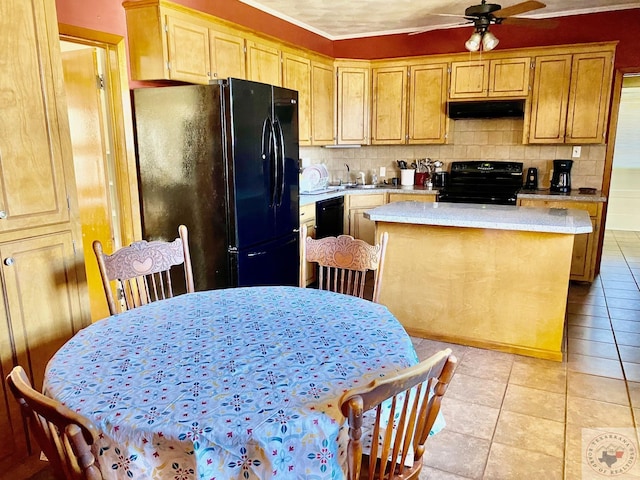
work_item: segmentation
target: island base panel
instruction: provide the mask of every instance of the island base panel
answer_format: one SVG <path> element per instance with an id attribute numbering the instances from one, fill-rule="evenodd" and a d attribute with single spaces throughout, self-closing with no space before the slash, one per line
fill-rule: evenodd
<path id="1" fill-rule="evenodd" d="M 420 336 L 473 346 L 493 348 L 529 356 L 562 360 L 562 344 L 574 235 L 566 234 L 377 222 L 378 231 L 388 231 L 389 235 L 380 301 L 387 306 L 409 332 Z"/>

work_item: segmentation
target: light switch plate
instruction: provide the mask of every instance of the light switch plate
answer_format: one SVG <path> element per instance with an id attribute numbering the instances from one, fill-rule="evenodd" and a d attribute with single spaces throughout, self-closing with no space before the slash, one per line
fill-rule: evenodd
<path id="1" fill-rule="evenodd" d="M 386 167 L 380 167 L 379 172 L 379 176 L 381 177 L 385 177 L 386 175 Z"/>
<path id="2" fill-rule="evenodd" d="M 579 158 L 581 154 L 581 146 L 573 146 L 572 154 L 572 158 Z"/>

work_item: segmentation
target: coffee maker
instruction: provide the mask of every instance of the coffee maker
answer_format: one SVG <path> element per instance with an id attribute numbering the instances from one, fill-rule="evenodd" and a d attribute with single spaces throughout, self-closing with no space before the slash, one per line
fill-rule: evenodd
<path id="1" fill-rule="evenodd" d="M 551 192 L 564 193 L 569 193 L 571 190 L 571 183 L 570 172 L 574 161 L 565 159 L 557 159 L 553 161 L 553 174 L 551 179 L 550 190 Z"/>

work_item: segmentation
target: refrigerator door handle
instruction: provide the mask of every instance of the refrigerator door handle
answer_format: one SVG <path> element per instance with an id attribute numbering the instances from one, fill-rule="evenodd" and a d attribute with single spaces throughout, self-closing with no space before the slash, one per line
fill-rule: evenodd
<path id="1" fill-rule="evenodd" d="M 269 208 L 274 207 L 277 187 L 277 173 L 275 167 L 274 154 L 276 153 L 275 136 L 272 120 L 267 116 L 263 122 L 262 133 L 262 150 L 261 157 L 263 161 L 268 159 L 269 187 L 269 197 L 270 201 Z"/>
<path id="2" fill-rule="evenodd" d="M 280 174 L 280 179 L 277 206 L 281 206 L 284 194 L 285 184 L 285 150 L 284 137 L 281 125 L 277 117 L 276 118 L 273 123 L 274 125 L 274 130 L 277 130 L 279 143 L 279 149 L 276 150 L 279 155 L 279 162 L 277 161 L 281 169 Z"/>
<path id="3" fill-rule="evenodd" d="M 265 251 L 260 251 L 258 252 L 251 252 L 247 254 L 247 257 L 255 257 L 265 255 L 268 253 Z"/>
<path id="4" fill-rule="evenodd" d="M 278 158 L 278 140 L 276 135 L 275 126 L 275 122 L 269 121 L 271 130 L 270 135 L 272 149 L 271 154 L 271 161 L 272 177 L 273 181 L 271 185 L 271 202 L 270 207 L 275 207 L 277 204 L 277 198 L 279 189 L 279 185 Z"/>

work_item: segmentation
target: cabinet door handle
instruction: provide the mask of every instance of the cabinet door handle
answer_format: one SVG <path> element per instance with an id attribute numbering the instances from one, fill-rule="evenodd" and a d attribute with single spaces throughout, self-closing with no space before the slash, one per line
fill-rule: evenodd
<path id="1" fill-rule="evenodd" d="M 14 264 L 14 259 L 11 257 L 9 257 L 5 259 L 3 263 L 7 266 L 10 266 Z"/>
<path id="2" fill-rule="evenodd" d="M 8 216 L 7 215 L 6 211 L 0 211 L 0 219 L 4 219 Z"/>

